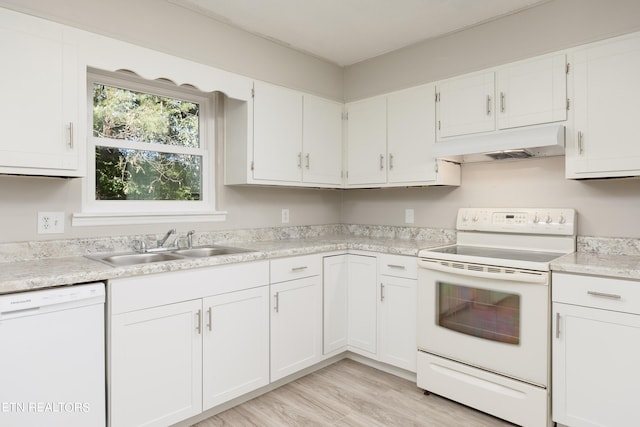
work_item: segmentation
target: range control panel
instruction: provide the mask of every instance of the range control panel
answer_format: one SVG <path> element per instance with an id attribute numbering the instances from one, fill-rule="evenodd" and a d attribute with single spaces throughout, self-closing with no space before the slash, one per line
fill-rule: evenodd
<path id="1" fill-rule="evenodd" d="M 577 231 L 576 214 L 575 209 L 550 208 L 460 208 L 458 212 L 456 228 L 462 231 L 478 231 L 535 234 L 546 234 L 575 236 Z"/>

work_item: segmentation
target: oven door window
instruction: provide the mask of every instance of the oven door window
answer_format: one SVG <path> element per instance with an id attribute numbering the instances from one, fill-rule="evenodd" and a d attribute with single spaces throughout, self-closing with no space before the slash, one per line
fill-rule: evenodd
<path id="1" fill-rule="evenodd" d="M 493 341 L 516 345 L 520 343 L 520 296 L 516 294 L 457 285 L 438 281 L 437 286 L 437 324 L 442 327 L 469 335 Z"/>

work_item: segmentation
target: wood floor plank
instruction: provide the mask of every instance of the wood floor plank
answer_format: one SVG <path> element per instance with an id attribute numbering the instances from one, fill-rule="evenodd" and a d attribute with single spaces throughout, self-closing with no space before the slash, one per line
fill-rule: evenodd
<path id="1" fill-rule="evenodd" d="M 348 359 L 345 359 L 194 425 L 194 427 L 298 427 L 328 426 L 343 427 L 460 427 L 506 427 L 512 424 L 436 395 L 425 395 L 414 383 Z"/>

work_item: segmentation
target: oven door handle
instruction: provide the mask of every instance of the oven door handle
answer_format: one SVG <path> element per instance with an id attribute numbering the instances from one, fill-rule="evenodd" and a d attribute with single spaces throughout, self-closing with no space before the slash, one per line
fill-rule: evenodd
<path id="1" fill-rule="evenodd" d="M 520 282 L 528 283 L 547 284 L 547 274 L 543 273 L 523 271 L 515 269 L 495 267 L 495 271 L 471 270 L 464 268 L 453 267 L 441 264 L 437 261 L 433 261 L 422 259 L 418 259 L 418 266 L 425 269 L 438 271 L 453 274 L 479 278 Z M 455 263 L 459 265 L 467 265 L 464 263 Z"/>

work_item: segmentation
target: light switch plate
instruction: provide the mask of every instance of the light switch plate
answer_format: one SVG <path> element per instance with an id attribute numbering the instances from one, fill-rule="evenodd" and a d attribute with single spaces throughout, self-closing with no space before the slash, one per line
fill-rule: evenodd
<path id="1" fill-rule="evenodd" d="M 284 225 L 284 223 L 289 223 L 289 209 L 287 208 L 283 208 L 281 212 L 281 221 Z"/>
<path id="2" fill-rule="evenodd" d="M 65 220 L 65 216 L 64 212 L 38 212 L 38 223 L 37 230 L 38 234 L 53 234 L 64 233 Z"/>

